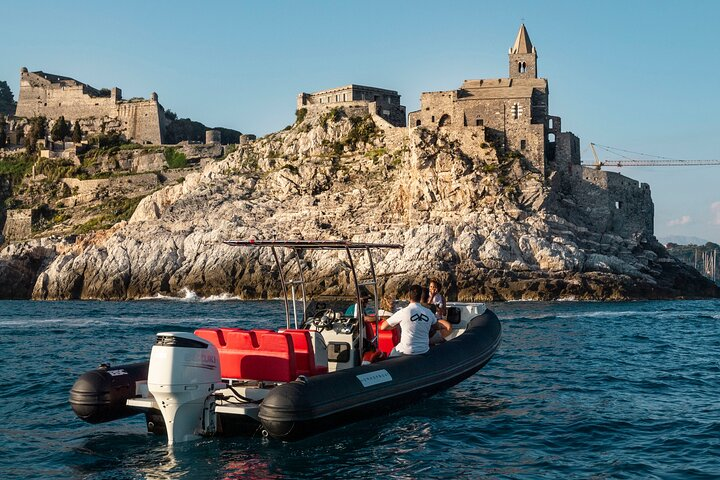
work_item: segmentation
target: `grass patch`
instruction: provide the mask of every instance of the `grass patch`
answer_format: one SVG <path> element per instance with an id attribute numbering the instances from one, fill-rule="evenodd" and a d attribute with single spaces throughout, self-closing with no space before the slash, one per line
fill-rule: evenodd
<path id="1" fill-rule="evenodd" d="M 33 165 L 35 161 L 35 157 L 25 154 L 16 154 L 0 159 L 0 175 L 5 175 L 9 176 L 13 184 L 19 183 L 27 175 L 31 173 Z"/>
<path id="2" fill-rule="evenodd" d="M 184 168 L 187 166 L 187 158 L 185 154 L 181 152 L 174 148 L 166 148 L 164 152 L 164 156 L 169 169 L 173 169 Z"/>
<path id="3" fill-rule="evenodd" d="M 83 234 L 99 230 L 104 230 L 121 221 L 129 220 L 143 196 L 132 198 L 117 198 L 111 200 L 96 210 L 100 214 L 73 229 L 75 234 Z"/>

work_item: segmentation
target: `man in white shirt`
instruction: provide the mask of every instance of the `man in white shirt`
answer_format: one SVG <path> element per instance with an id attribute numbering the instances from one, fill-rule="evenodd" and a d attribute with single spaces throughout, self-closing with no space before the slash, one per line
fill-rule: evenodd
<path id="1" fill-rule="evenodd" d="M 390 318 L 383 320 L 380 326 L 380 330 L 390 330 L 400 325 L 401 329 L 401 338 L 399 343 L 392 351 L 390 356 L 422 354 L 429 350 L 429 336 L 431 327 L 437 323 L 436 316 L 428 309 L 421 305 L 422 289 L 419 285 L 412 285 L 409 290 L 408 297 L 410 304 L 406 307 L 395 313 Z"/>

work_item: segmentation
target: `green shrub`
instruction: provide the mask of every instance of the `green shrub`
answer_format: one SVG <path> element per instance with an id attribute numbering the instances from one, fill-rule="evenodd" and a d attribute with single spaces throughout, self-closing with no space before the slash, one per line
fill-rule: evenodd
<path id="1" fill-rule="evenodd" d="M 72 132 L 72 141 L 77 144 L 81 142 L 82 140 L 82 131 L 80 126 L 79 121 L 76 120 L 73 127 Z"/>
<path id="2" fill-rule="evenodd" d="M 179 151 L 174 148 L 166 148 L 164 152 L 164 156 L 169 169 L 185 168 L 187 165 L 187 158 L 185 154 Z"/>
<path id="3" fill-rule="evenodd" d="M 20 183 L 24 177 L 32 171 L 32 166 L 35 161 L 34 157 L 26 154 L 17 154 L 9 156 L 0 159 L 0 175 L 8 175 L 13 183 Z"/>
<path id="4" fill-rule="evenodd" d="M 350 146 L 351 150 L 355 150 L 355 147 L 360 143 L 369 143 L 377 135 L 378 131 L 377 127 L 371 117 L 369 115 L 363 118 L 361 117 L 351 117 L 350 120 L 352 126 L 346 138 L 346 144 Z"/>
<path id="5" fill-rule="evenodd" d="M 324 130 L 327 128 L 328 123 L 332 122 L 334 123 L 340 120 L 344 114 L 344 110 L 340 107 L 333 107 L 333 108 L 321 116 L 319 122 Z"/>
<path id="6" fill-rule="evenodd" d="M 71 128 L 70 123 L 65 120 L 64 116 L 60 116 L 53 126 L 51 130 L 51 139 L 54 141 L 62 141 L 71 134 Z"/>
<path id="7" fill-rule="evenodd" d="M 100 214 L 73 229 L 75 234 L 83 234 L 98 230 L 106 229 L 119 222 L 129 220 L 143 196 L 132 198 L 115 198 L 95 210 Z"/>
<path id="8" fill-rule="evenodd" d="M 299 124 L 303 122 L 307 114 L 307 110 L 306 108 L 303 108 L 296 110 L 295 115 L 296 113 L 296 124 Z"/>

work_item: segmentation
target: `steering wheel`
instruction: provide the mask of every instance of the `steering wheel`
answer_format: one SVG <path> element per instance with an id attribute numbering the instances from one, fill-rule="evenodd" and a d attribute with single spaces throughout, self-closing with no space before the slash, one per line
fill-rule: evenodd
<path id="1" fill-rule="evenodd" d="M 309 329 L 312 325 L 319 333 L 326 329 L 332 328 L 332 321 L 331 317 L 333 313 L 333 311 L 329 309 L 324 311 L 321 316 L 312 317 L 307 319 L 302 326 L 303 329 Z"/>

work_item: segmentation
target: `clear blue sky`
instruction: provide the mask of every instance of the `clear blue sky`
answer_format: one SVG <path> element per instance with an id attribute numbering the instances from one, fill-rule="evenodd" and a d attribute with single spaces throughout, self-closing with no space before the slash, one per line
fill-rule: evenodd
<path id="1" fill-rule="evenodd" d="M 507 53 L 523 20 L 539 55 L 539 75 L 550 80 L 550 113 L 563 117 L 563 129 L 580 136 L 585 161 L 590 161 L 589 142 L 672 158 L 689 159 L 720 159 L 720 75 L 719 32 L 720 1 L 514 1 L 510 2 L 458 1 L 366 1 L 146 2 L 63 2 L 35 0 L 4 3 L 0 12 L 0 80 L 6 80 L 17 96 L 20 67 L 69 76 L 99 88 L 119 86 L 126 98 L 157 92 L 164 107 L 212 126 L 224 126 L 259 135 L 278 130 L 293 122 L 297 93 L 356 83 L 398 90 L 409 112 L 418 108 L 420 92 L 457 88 L 464 79 L 507 77 Z M 656 235 L 691 235 L 720 243 L 720 166 L 625 168 L 622 173 L 651 185 L 656 211 Z"/>

